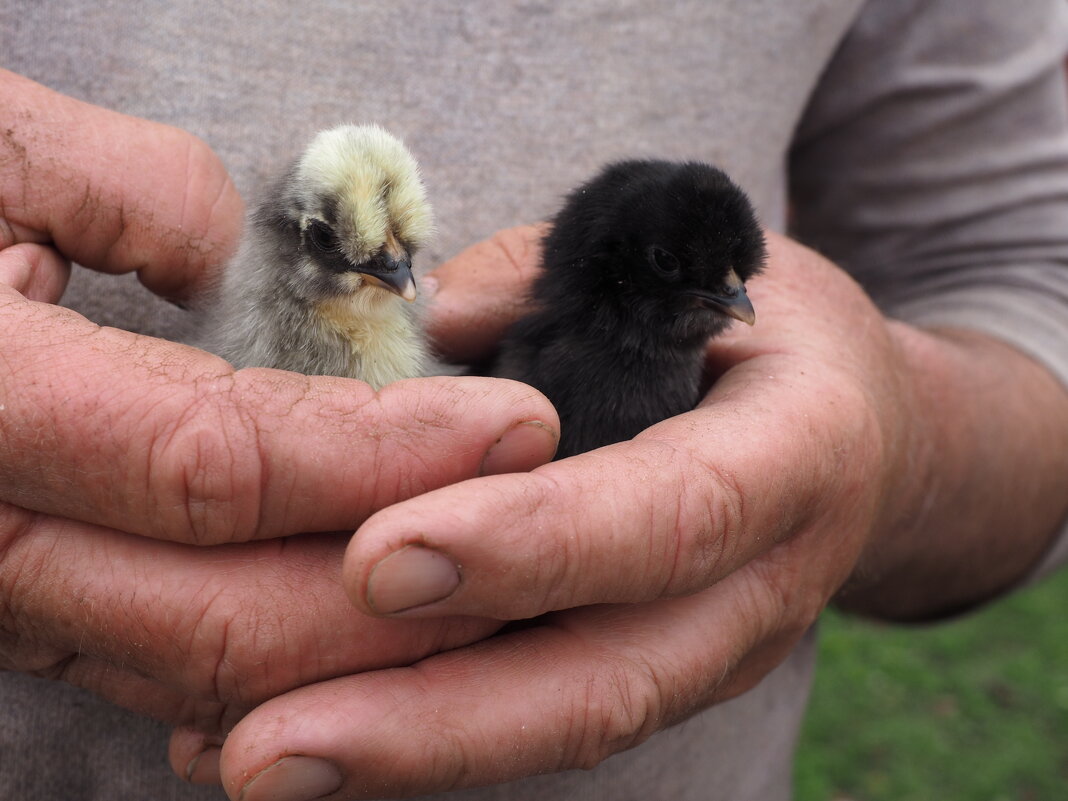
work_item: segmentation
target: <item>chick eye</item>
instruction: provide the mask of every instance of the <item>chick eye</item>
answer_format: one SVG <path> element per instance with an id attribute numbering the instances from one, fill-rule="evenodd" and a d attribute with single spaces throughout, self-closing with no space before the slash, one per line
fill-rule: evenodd
<path id="1" fill-rule="evenodd" d="M 672 254 L 663 248 L 654 245 L 649 247 L 647 251 L 647 255 L 649 262 L 655 271 L 661 275 L 668 278 L 673 278 L 678 275 L 680 268 L 680 264 L 677 258 Z"/>
<path id="2" fill-rule="evenodd" d="M 336 236 L 332 229 L 321 221 L 315 220 L 306 228 L 306 236 L 307 240 L 315 250 L 324 253 L 332 253 L 338 251 L 338 241 Z"/>

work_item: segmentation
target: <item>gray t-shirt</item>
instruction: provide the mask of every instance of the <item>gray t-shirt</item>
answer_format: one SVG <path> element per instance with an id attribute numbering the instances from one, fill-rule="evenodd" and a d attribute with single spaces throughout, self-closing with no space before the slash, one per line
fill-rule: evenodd
<path id="1" fill-rule="evenodd" d="M 355 3 L 150 3 L 116 0 L 63 4 L 10 0 L 0 10 L 0 48 L 5 66 L 82 100 L 184 128 L 201 136 L 219 153 L 247 198 L 317 130 L 345 121 L 378 122 L 403 137 L 421 162 L 442 233 L 421 261 L 429 266 L 503 227 L 545 219 L 565 191 L 611 159 L 634 156 L 701 159 L 719 164 L 749 190 L 765 225 L 794 232 L 851 271 L 888 313 L 916 323 L 966 326 L 990 332 L 1032 354 L 1068 383 L 1068 150 L 1062 72 L 1066 26 L 1064 1 L 940 0 L 717 0 L 590 0 L 568 4 L 529 0 L 474 0 L 462 4 L 396 0 Z M 754 691 L 703 713 L 598 767 L 452 795 L 449 799 L 715 799 L 781 801 L 790 795 L 790 760 L 813 669 L 812 636 Z M 189 787 L 172 776 L 164 758 L 167 729 L 68 686 L 13 674 L 0 674 L 0 797 L 15 799 L 222 799 L 221 789 Z M 65 302 L 98 322 L 168 337 L 178 332 L 182 313 L 149 297 L 132 276 L 120 279 L 77 271 Z M 1068 556 L 1067 537 L 1043 569 Z"/>

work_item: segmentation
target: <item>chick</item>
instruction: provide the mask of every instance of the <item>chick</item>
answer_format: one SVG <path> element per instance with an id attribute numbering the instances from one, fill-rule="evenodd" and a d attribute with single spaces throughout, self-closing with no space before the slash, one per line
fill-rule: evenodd
<path id="1" fill-rule="evenodd" d="M 569 195 L 552 222 L 543 242 L 542 270 L 531 289 L 534 310 L 507 332 L 491 375 L 524 381 L 543 392 L 559 411 L 562 432 L 557 459 L 630 438 L 658 421 L 693 409 L 698 399 L 707 341 L 735 319 L 753 325 L 756 317 L 743 283 L 761 270 L 766 256 L 763 234 L 747 196 L 721 171 L 705 164 L 656 161 L 625 161 L 611 165 Z"/>
<path id="2" fill-rule="evenodd" d="M 196 344 L 219 355 L 238 367 L 257 366 L 279 368 L 309 374 L 344 376 L 363 380 L 377 389 L 391 381 L 426 374 L 429 360 L 425 337 L 411 303 L 416 297 L 411 258 L 432 233 L 432 215 L 414 158 L 401 142 L 377 126 L 345 125 L 318 133 L 298 160 L 276 180 L 248 217 L 244 241 L 222 278 L 214 304 L 205 314 Z"/>

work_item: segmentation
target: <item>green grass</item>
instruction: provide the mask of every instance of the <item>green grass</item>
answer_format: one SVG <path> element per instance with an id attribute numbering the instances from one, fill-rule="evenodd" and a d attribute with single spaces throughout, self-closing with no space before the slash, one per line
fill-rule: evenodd
<path id="1" fill-rule="evenodd" d="M 1068 798 L 1068 570 L 968 617 L 941 625 L 917 628 L 878 626 L 828 612 L 821 621 L 820 659 L 813 698 L 801 738 L 795 776 L 795 801 L 1063 801 Z"/>

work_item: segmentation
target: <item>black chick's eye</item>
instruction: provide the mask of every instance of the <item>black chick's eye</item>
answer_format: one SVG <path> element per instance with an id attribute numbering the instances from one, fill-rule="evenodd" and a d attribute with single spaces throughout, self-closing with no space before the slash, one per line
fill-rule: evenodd
<path id="1" fill-rule="evenodd" d="M 680 262 L 673 254 L 661 247 L 653 245 L 647 249 L 647 257 L 650 264 L 656 272 L 664 278 L 673 279 L 678 277 L 680 270 Z"/>
<path id="2" fill-rule="evenodd" d="M 306 239 L 313 249 L 323 254 L 335 253 L 339 251 L 338 241 L 336 236 L 332 229 L 326 224 L 315 219 L 307 228 L 305 232 Z"/>

